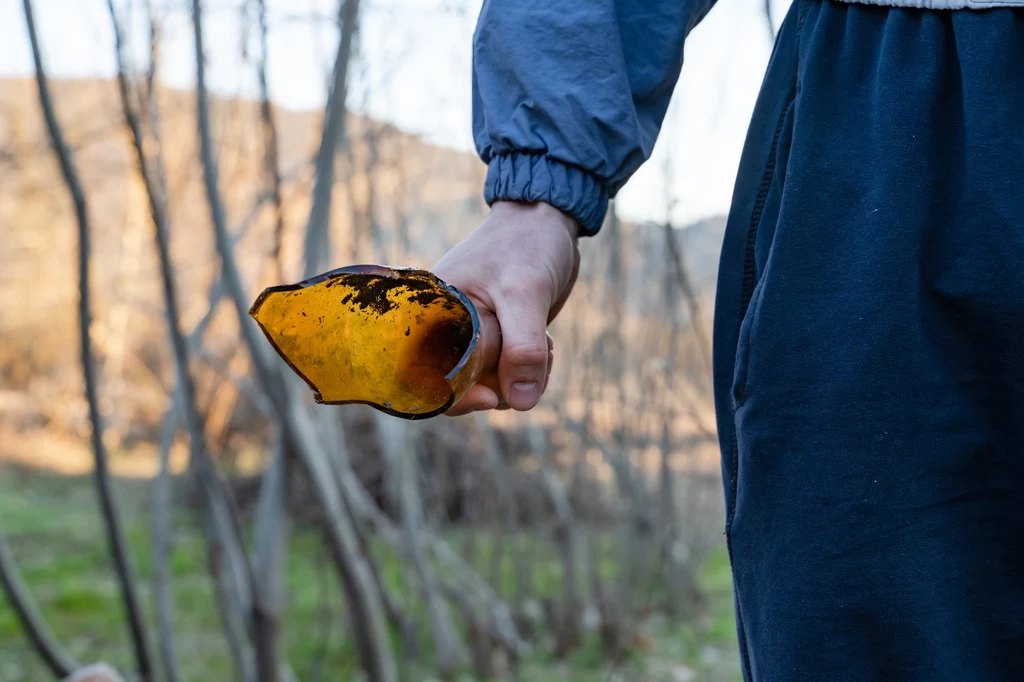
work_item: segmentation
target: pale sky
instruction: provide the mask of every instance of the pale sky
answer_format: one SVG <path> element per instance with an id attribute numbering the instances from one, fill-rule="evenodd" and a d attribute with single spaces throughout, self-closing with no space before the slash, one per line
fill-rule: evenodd
<path id="1" fill-rule="evenodd" d="M 666 206 L 672 203 L 672 219 L 678 226 L 727 211 L 746 128 L 771 50 L 761 0 L 721 0 L 690 36 L 686 46 L 683 72 L 653 157 L 620 193 L 616 206 L 624 219 L 664 221 Z M 481 0 L 363 0 L 358 59 L 348 102 L 350 109 L 390 122 L 405 131 L 423 135 L 431 142 L 469 151 L 473 150 L 470 126 L 470 42 Z M 321 109 L 338 33 L 331 23 L 336 11 L 336 0 L 267 0 L 270 9 L 269 84 L 272 98 L 282 106 L 294 109 Z M 52 77 L 113 76 L 114 70 L 112 34 L 105 0 L 35 0 L 36 18 L 47 66 Z M 241 58 L 241 0 L 207 0 L 205 5 L 210 87 L 220 94 L 255 95 L 255 73 Z M 166 15 L 161 80 L 170 87 L 192 87 L 195 67 L 187 0 L 155 0 Z M 0 76 L 30 75 L 33 71 L 20 0 L 0 0 Z M 117 0 L 119 8 L 132 7 L 131 32 L 144 65 L 144 2 Z M 774 22 L 777 27 L 791 0 L 772 0 Z M 251 55 L 258 54 L 257 35 L 250 35 Z"/>

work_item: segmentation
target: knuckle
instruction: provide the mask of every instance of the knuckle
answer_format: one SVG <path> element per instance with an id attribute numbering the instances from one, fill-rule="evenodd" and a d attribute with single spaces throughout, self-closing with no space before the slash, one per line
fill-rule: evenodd
<path id="1" fill-rule="evenodd" d="M 550 279 L 543 273 L 531 270 L 519 273 L 514 277 L 503 281 L 499 287 L 503 296 L 514 300 L 525 301 L 531 301 L 549 296 L 551 286 Z"/>
<path id="2" fill-rule="evenodd" d="M 548 354 L 546 346 L 543 342 L 538 343 L 532 340 L 510 342 L 506 346 L 502 354 L 506 361 L 516 366 L 529 367 L 543 367 L 546 363 Z"/>

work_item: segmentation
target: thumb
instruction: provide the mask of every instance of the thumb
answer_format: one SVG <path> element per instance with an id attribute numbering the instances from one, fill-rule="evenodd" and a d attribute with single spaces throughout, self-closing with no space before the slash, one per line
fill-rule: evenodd
<path id="1" fill-rule="evenodd" d="M 548 301 L 544 296 L 523 297 L 513 296 L 506 298 L 496 305 L 496 312 L 501 329 L 502 341 L 501 353 L 498 365 L 499 384 L 506 401 L 513 409 L 524 411 L 533 408 L 540 399 L 546 376 L 549 352 L 547 331 Z"/>

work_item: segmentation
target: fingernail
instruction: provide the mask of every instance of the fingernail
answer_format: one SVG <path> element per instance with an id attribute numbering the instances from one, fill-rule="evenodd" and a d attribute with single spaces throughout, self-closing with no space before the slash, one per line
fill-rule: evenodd
<path id="1" fill-rule="evenodd" d="M 539 397 L 539 389 L 538 382 L 514 382 L 511 387 L 511 394 L 508 398 L 509 405 L 517 409 L 527 409 L 533 406 Z"/>

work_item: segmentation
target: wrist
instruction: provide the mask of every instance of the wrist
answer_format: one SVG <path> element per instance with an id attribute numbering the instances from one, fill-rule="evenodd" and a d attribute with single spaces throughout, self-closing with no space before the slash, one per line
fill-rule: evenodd
<path id="1" fill-rule="evenodd" d="M 515 216 L 521 219 L 558 224 L 567 232 L 574 243 L 579 240 L 580 227 L 578 221 L 568 213 L 543 201 L 531 202 L 504 200 L 494 201 L 490 211 L 500 216 Z"/>

